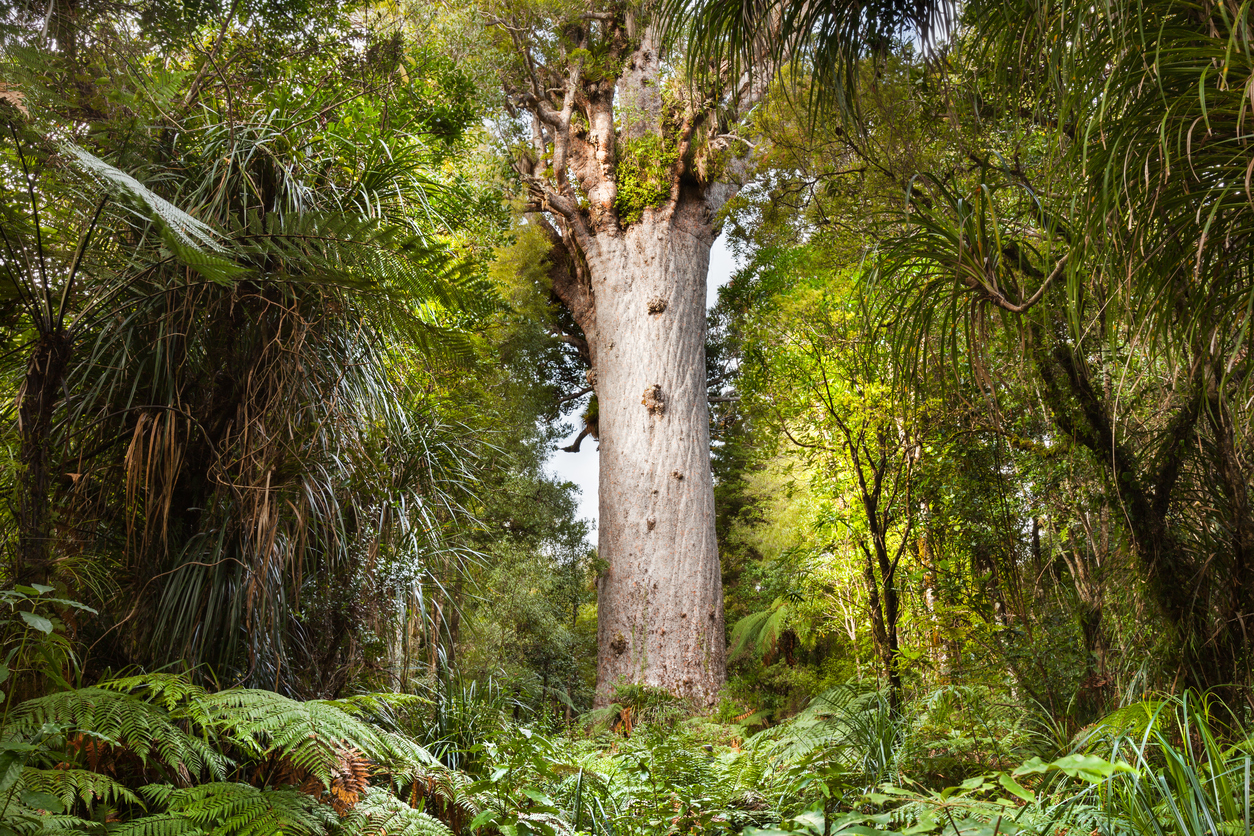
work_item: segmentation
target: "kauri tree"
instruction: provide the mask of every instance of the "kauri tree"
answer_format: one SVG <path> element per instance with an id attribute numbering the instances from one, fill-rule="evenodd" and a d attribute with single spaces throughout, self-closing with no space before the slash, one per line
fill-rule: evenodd
<path id="1" fill-rule="evenodd" d="M 749 80 L 720 98 L 709 85 L 690 84 L 667 63 L 662 35 L 643 10 L 629 3 L 608 3 L 595 9 L 584 5 L 512 7 L 489 12 L 510 64 L 503 74 L 511 115 L 522 131 L 513 164 L 526 192 L 527 220 L 543 229 L 551 245 L 548 261 L 553 292 L 568 309 L 580 333 L 569 335 L 589 365 L 588 380 L 598 400 L 600 455 L 599 554 L 606 565 L 599 579 L 597 695 L 603 701 L 618 683 L 645 683 L 705 705 L 714 702 L 725 677 L 725 646 L 720 571 L 715 534 L 704 349 L 706 277 L 719 209 L 736 192 L 750 146 L 731 129 L 758 92 Z"/>

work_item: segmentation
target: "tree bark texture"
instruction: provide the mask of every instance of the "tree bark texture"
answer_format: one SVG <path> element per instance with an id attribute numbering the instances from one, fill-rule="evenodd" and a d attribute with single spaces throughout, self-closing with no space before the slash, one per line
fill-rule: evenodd
<path id="1" fill-rule="evenodd" d="M 600 459 L 599 553 L 607 565 L 598 583 L 598 684 L 602 694 L 615 683 L 640 683 L 662 688 L 705 705 L 714 703 L 725 676 L 725 638 L 720 571 L 715 532 L 705 372 L 705 283 L 713 235 L 703 203 L 693 200 L 667 218 L 649 217 L 616 237 L 606 237 L 588 260 L 597 307 L 597 334 L 592 342 L 599 405 Z"/>
<path id="2" fill-rule="evenodd" d="M 582 332 L 563 335 L 590 364 L 589 381 L 598 400 L 600 491 L 599 556 L 606 566 L 598 582 L 598 703 L 604 706 L 618 684 L 646 684 L 706 706 L 714 704 L 726 677 L 726 652 L 720 569 L 715 534 L 704 351 L 706 277 L 718 208 L 737 191 L 735 182 L 747 168 L 743 141 L 733 136 L 735 116 L 709 109 L 712 99 L 667 76 L 659 53 L 660 41 L 626 4 L 613 3 L 559 25 L 565 49 L 559 56 L 541 46 L 552 38 L 528 19 L 494 20 L 511 43 L 518 62 L 504 82 L 513 113 L 530 121 L 531 141 L 514 162 L 527 194 L 527 218 L 545 232 L 552 247 L 547 261 L 553 290 Z M 764 91 L 744 88 L 739 99 L 747 110 Z"/>

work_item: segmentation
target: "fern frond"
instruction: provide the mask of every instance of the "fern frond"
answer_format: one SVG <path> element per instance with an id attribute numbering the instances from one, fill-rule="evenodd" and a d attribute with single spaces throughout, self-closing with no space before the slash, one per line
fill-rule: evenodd
<path id="1" fill-rule="evenodd" d="M 317 777 L 326 789 L 330 789 L 335 770 L 346 747 L 354 748 L 387 771 L 398 771 L 431 757 L 421 747 L 397 735 L 386 733 L 359 720 L 332 704 L 316 702 L 298 702 L 267 691 L 244 689 L 233 689 L 204 697 L 198 704 L 210 726 L 256 757 L 275 756 L 285 759 L 294 767 Z"/>
<path id="2" fill-rule="evenodd" d="M 183 675 L 154 673 L 118 678 L 102 682 L 99 687 L 110 690 L 141 696 L 164 707 L 168 711 L 173 711 L 180 706 L 207 696 L 207 692 L 204 688 L 193 683 Z"/>
<path id="3" fill-rule="evenodd" d="M 58 836 L 62 834 L 77 834 L 81 836 L 96 836 L 105 832 L 105 828 L 102 824 L 70 815 L 44 813 L 25 806 L 16 801 L 11 801 L 5 809 L 3 825 L 12 833 L 17 833 L 23 836 Z"/>
<path id="4" fill-rule="evenodd" d="M 428 698 L 417 694 L 397 693 L 369 693 L 332 700 L 324 700 L 323 704 L 330 705 L 356 717 L 370 721 L 380 718 L 391 719 L 397 711 L 429 707 L 433 702 Z"/>
<path id="5" fill-rule="evenodd" d="M 227 760 L 205 741 L 187 733 L 172 722 L 172 715 L 162 707 L 132 695 L 95 687 L 56 693 L 26 701 L 16 708 L 4 730 L 7 735 L 27 736 L 36 734 L 46 722 L 63 726 L 68 736 L 78 733 L 82 742 L 81 750 L 88 757 L 99 758 L 102 753 L 100 746 L 122 749 L 136 756 L 147 766 L 155 763 L 161 765 L 174 781 L 205 774 L 217 777 L 225 775 Z"/>
<path id="6" fill-rule="evenodd" d="M 752 654 L 764 659 L 773 654 L 777 647 L 791 608 L 781 599 L 777 599 L 770 609 L 751 614 L 741 619 L 734 625 L 730 639 L 731 647 L 727 653 L 730 661 Z"/>
<path id="7" fill-rule="evenodd" d="M 362 800 L 340 823 L 336 832 L 342 836 L 453 836 L 453 831 L 441 822 L 428 814 L 414 809 L 386 791 L 379 788 L 369 788 Z"/>
<path id="8" fill-rule="evenodd" d="M 406 795 L 412 807 L 421 806 L 456 832 L 460 832 L 481 812 L 481 807 L 472 789 L 473 781 L 462 772 L 450 769 L 441 763 L 414 766 L 404 771 L 392 774 L 393 784 L 398 790 L 408 788 L 402 795 Z"/>
<path id="9" fill-rule="evenodd" d="M 122 803 L 141 804 L 139 797 L 132 791 L 107 775 L 80 769 L 41 769 L 27 766 L 23 771 L 18 786 L 20 791 L 46 793 L 58 799 L 66 809 L 72 809 L 75 803 L 80 801 L 88 806 L 100 800 L 110 804 Z"/>
<path id="10" fill-rule="evenodd" d="M 185 789 L 174 789 L 170 787 L 145 787 L 141 791 L 155 802 L 166 804 L 169 814 L 181 817 L 203 830 L 222 836 L 270 836 L 281 833 L 293 836 L 321 836 L 334 819 L 327 809 L 309 796 L 290 788 L 261 789 L 242 783 L 216 782 Z"/>
<path id="11" fill-rule="evenodd" d="M 171 814 L 160 814 L 144 817 L 123 823 L 109 824 L 107 832 L 111 836 L 203 836 L 205 831 L 183 816 Z"/>
<path id="12" fill-rule="evenodd" d="M 61 147 L 81 168 L 103 185 L 111 192 L 137 201 L 159 219 L 178 239 L 182 244 L 196 250 L 223 251 L 212 228 L 157 195 L 132 176 L 75 145 L 67 143 Z"/>

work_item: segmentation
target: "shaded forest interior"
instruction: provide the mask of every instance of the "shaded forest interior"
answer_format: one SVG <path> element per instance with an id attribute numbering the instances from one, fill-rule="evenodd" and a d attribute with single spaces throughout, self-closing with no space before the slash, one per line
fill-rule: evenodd
<path id="1" fill-rule="evenodd" d="M 1254 698 L 1248 618 L 1254 613 L 1254 386 L 1250 373 L 1254 287 L 1254 25 L 1248 3 L 1139 0 L 1081 7 L 1052 0 L 901 0 L 386 3 L 321 0 L 19 0 L 0 9 L 0 410 L 4 410 L 0 518 L 0 833 L 621 836 L 640 834 L 1249 834 Z M 577 486 L 553 477 L 551 458 L 599 447 L 600 519 L 579 519 Z M 739 265 L 706 311 L 706 271 L 717 238 Z"/>

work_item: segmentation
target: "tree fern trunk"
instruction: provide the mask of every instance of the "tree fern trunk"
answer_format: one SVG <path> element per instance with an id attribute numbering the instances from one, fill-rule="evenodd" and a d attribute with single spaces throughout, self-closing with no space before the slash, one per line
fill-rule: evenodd
<path id="1" fill-rule="evenodd" d="M 52 567 L 50 503 L 51 467 L 49 446 L 53 414 L 70 354 L 69 343 L 62 334 L 49 334 L 40 339 L 32 351 L 20 395 L 19 411 L 20 467 L 17 482 L 17 501 L 18 544 L 13 575 L 18 584 L 47 583 Z"/>

